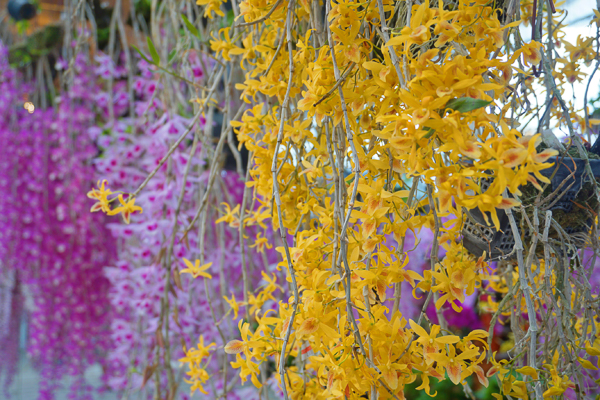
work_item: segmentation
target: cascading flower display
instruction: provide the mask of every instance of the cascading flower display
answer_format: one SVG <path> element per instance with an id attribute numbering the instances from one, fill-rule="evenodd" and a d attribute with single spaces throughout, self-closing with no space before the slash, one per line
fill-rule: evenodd
<path id="1" fill-rule="evenodd" d="M 0 272 L 7 282 L 0 288 L 0 344 L 9 343 L 7 326 L 14 330 L 20 310 L 30 303 L 33 330 L 30 351 L 40 362 L 45 379 L 42 396 L 49 398 L 61 374 L 79 375 L 89 363 L 103 362 L 105 384 L 120 394 L 142 398 L 271 399 L 397 399 L 429 397 L 548 399 L 590 399 L 598 396 L 599 340 L 597 260 L 600 255 L 598 220 L 600 200 L 600 151 L 591 145 L 598 120 L 589 117 L 588 92 L 600 63 L 600 12 L 594 11 L 595 36 L 566 41 L 563 5 L 550 0 L 382 0 L 368 1 L 197 0 L 196 4 L 167 0 L 151 6 L 149 20 L 133 14 L 129 33 L 118 10 L 113 11 L 107 53 L 95 52 L 94 67 L 83 72 L 81 56 L 60 63 L 69 87 L 56 107 L 1 114 L 0 140 L 9 161 L 1 160 L 0 193 L 6 193 L 0 219 L 7 227 L 0 239 Z M 14 103 L 15 72 L 7 68 L 0 105 Z M 564 89 L 588 79 L 581 109 Z M 73 396 L 88 391 L 81 379 L 73 388 Z M 15 353 L 7 351 L 8 371 L 14 370 Z M 569 132 L 563 144 L 551 130 Z M 79 39 L 65 55 L 86 47 Z M 583 67 L 594 63 L 595 72 L 586 78 Z M 78 350 L 85 361 L 68 362 Z M 105 360 L 92 351 L 106 351 Z"/>
<path id="2" fill-rule="evenodd" d="M 73 64 L 76 75 L 74 89 L 66 93 L 54 108 L 36 107 L 33 113 L 26 111 L 20 102 L 24 95 L 31 95 L 33 85 L 19 84 L 21 76 L 7 64 L 6 49 L 0 47 L 2 76 L 0 80 L 0 218 L 0 265 L 3 277 L 11 275 L 13 279 L 4 281 L 2 291 L 12 292 L 3 308 L 9 307 L 9 329 L 0 329 L 0 336 L 5 344 L 0 350 L 7 369 L 14 371 L 19 338 L 18 331 L 24 305 L 29 305 L 26 311 L 29 321 L 28 351 L 41 373 L 40 399 L 52 399 L 64 376 L 74 377 L 71 393 L 75 398 L 89 398 L 92 392 L 83 375 L 87 367 L 97 363 L 106 366 L 104 355 L 109 347 L 110 304 L 108 298 L 109 281 L 103 274 L 103 268 L 110 263 L 114 253 L 114 243 L 104 223 L 106 216 L 90 214 L 88 201 L 79 194 L 90 185 L 93 169 L 89 162 L 97 154 L 93 138 L 86 133 L 95 121 L 93 102 L 88 92 L 80 88 L 94 86 L 94 77 L 86 72 L 88 64 L 82 56 Z"/>
<path id="3" fill-rule="evenodd" d="M 224 26 L 212 12 L 206 16 L 214 21 L 211 48 L 229 69 L 239 62 L 245 78 L 235 85 L 249 109 L 233 125 L 239 139 L 254 155 L 247 186 L 282 239 L 278 247 L 281 268 L 287 269 L 291 292 L 274 314 L 240 326 L 240 336 L 224 349 L 237 357 L 232 366 L 260 388 L 260 368 L 274 361 L 285 398 L 404 398 L 404 388 L 420 378 L 419 388 L 432 396 L 430 378 L 447 379 L 471 392 L 466 379 L 472 376 L 485 386 L 489 383 L 484 369 L 494 328 L 462 330 L 445 318 L 449 309 L 460 314 L 471 308 L 478 293 L 492 315 L 491 326 L 509 312 L 517 358 L 503 361 L 487 375 L 496 377 L 503 393 L 520 399 L 556 396 L 574 390 L 577 375 L 580 393 L 593 394 L 594 349 L 584 355 L 582 349 L 595 343 L 598 324 L 588 313 L 598 303 L 578 261 L 570 266 L 582 272 L 566 275 L 547 239 L 549 230 L 569 241 L 552 218 L 551 197 L 526 204 L 525 188 L 541 195 L 551 182 L 546 173 L 553 166 L 560 149 L 541 144 L 540 130 L 549 128 L 551 117 L 567 129 L 583 163 L 587 157 L 576 129 L 588 130 L 587 110 L 577 114 L 563 98 L 563 82 L 578 81 L 578 66 L 599 56 L 589 45 L 600 37 L 579 40 L 574 46 L 565 41 L 561 32 L 563 12 L 550 2 L 412 1 L 325 1 L 323 9 L 315 2 L 241 1 L 236 23 Z M 513 233 L 514 242 L 493 270 L 488 263 L 490 252 L 474 255 L 463 246 L 462 228 L 473 213 L 483 216 L 480 230 L 501 231 L 501 217 L 511 225 L 502 233 Z M 433 235 L 428 268 L 417 273 L 406 267 L 412 258 L 422 256 L 407 246 L 407 235 L 430 230 Z M 401 289 L 406 281 L 413 287 L 412 295 L 425 298 L 421 312 L 408 318 L 399 309 L 400 303 L 413 301 L 410 291 Z M 546 104 L 533 108 L 533 81 L 546 91 Z M 523 19 L 531 21 L 533 38 L 525 43 L 517 30 Z M 563 42 L 572 62 L 553 53 Z M 521 119 L 539 120 L 538 129 L 528 130 Z M 436 322 L 426 317 L 431 304 Z M 573 325 L 566 324 L 565 315 L 572 315 Z M 598 216 L 592 209 L 585 218 Z"/>
<path id="4" fill-rule="evenodd" d="M 275 263 L 274 250 L 245 248 L 248 259 L 242 261 L 237 230 L 218 223 L 222 201 L 236 205 L 242 202 L 244 185 L 237 172 L 223 171 L 217 179 L 215 192 L 205 200 L 209 211 L 202 233 L 197 229 L 184 232 L 181 227 L 193 219 L 209 184 L 206 160 L 208 149 L 196 139 L 185 141 L 174 148 L 168 162 L 161 165 L 161 160 L 179 136 L 191 128 L 196 136 L 213 130 L 202 117 L 197 120 L 170 113 L 154 93 L 161 86 L 152 67 L 142 60 L 137 65 L 135 110 L 145 110 L 137 119 L 122 117 L 113 124 L 92 127 L 100 152 L 94 163 L 99 182 L 88 194 L 92 210 L 114 215 L 130 201 L 123 196 L 133 193 L 154 169 L 154 174 L 134 201 L 143 207 L 143 213 L 137 212 L 127 217 L 123 214 L 124 224 L 115 219 L 108 226 L 119 247 L 116 263 L 104 270 L 111 284 L 109 296 L 114 310 L 111 335 L 113 345 L 108 354 L 110 368 L 107 379 L 109 386 L 118 392 L 145 390 L 155 388 L 164 394 L 173 390 L 173 382 L 184 380 L 209 399 L 226 389 L 231 399 L 248 398 L 248 390 L 232 384 L 233 372 L 221 373 L 226 357 L 216 354 L 216 346 L 223 347 L 233 336 L 238 322 L 247 307 L 260 307 L 269 299 L 245 301 L 244 284 L 249 288 L 259 286 L 264 279 L 260 272 L 273 270 Z M 246 283 L 241 268 L 243 261 L 251 265 L 252 270 Z M 117 71 L 115 65 L 105 65 L 98 71 Z M 99 76 L 105 84 L 111 76 L 104 72 Z M 97 96 L 118 97 L 118 88 L 115 94 L 102 93 Z M 188 391 L 180 389 L 180 397 L 188 398 Z M 110 59 L 99 56 L 100 62 L 111 64 Z M 112 77 L 117 81 L 122 76 L 115 72 Z M 219 377 L 208 384 L 208 376 Z M 196 65 L 194 75 L 202 76 Z M 207 250 L 200 250 L 200 239 Z M 120 194 L 113 193 L 118 187 Z"/>

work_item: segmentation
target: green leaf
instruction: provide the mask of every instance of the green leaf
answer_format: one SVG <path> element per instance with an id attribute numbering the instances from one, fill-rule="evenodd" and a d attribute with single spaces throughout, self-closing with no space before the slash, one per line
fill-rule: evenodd
<path id="1" fill-rule="evenodd" d="M 290 367 L 294 365 L 295 357 L 291 355 L 290 354 L 287 358 L 286 363 L 286 367 Z"/>
<path id="2" fill-rule="evenodd" d="M 151 56 L 153 61 L 154 61 L 153 64 L 158 65 L 160 64 L 160 58 L 158 53 L 150 37 L 147 37 L 147 42 L 150 53 Z"/>
<path id="3" fill-rule="evenodd" d="M 191 33 L 199 39 L 202 39 L 198 30 L 189 20 L 185 15 L 182 15 L 182 19 L 187 28 L 190 32 Z"/>
<path id="4" fill-rule="evenodd" d="M 424 130 L 428 132 L 423 138 L 428 139 L 435 133 L 435 130 L 429 127 L 425 127 Z"/>
<path id="5" fill-rule="evenodd" d="M 147 56 L 143 53 L 141 51 L 137 46 L 133 45 L 131 45 L 140 55 L 144 60 L 150 64 L 153 64 L 153 62 L 149 60 Z"/>
<path id="6" fill-rule="evenodd" d="M 458 98 L 449 100 L 445 107 L 445 108 L 450 109 L 464 113 L 472 111 L 489 105 L 491 101 L 482 100 L 480 99 L 476 99 L 469 97 Z"/>
<path id="7" fill-rule="evenodd" d="M 169 54 L 167 60 L 167 65 L 169 65 L 173 60 L 177 53 L 176 49 L 173 49 Z"/>
<path id="8" fill-rule="evenodd" d="M 233 11 L 234 10 L 229 10 L 226 16 L 227 20 L 227 24 L 228 26 L 232 26 L 235 19 L 235 17 Z"/>

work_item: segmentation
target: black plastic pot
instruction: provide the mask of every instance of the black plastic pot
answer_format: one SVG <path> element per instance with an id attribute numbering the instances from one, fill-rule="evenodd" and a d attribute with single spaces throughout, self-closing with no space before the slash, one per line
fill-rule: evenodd
<path id="1" fill-rule="evenodd" d="M 9 13 L 11 17 L 17 21 L 24 20 L 28 20 L 33 18 L 36 14 L 36 7 L 28 0 L 9 0 L 7 7 Z"/>
<path id="2" fill-rule="evenodd" d="M 516 257 L 515 253 L 511 254 L 515 243 L 514 237 L 505 211 L 500 209 L 496 210 L 500 223 L 500 230 L 496 230 L 491 223 L 491 217 L 487 215 L 490 223 L 486 223 L 483 215 L 477 208 L 469 211 L 471 218 L 466 217 L 462 230 L 464 247 L 477 257 L 482 256 L 485 250 L 488 261 L 495 261 L 501 259 L 511 259 Z M 555 157 L 553 161 L 551 158 L 549 162 L 554 161 L 555 166 L 539 172 L 551 180 L 552 192 L 564 182 L 561 188 L 563 192 L 559 193 L 560 198 L 552 206 L 549 210 L 560 211 L 564 214 L 573 212 L 574 203 L 586 181 L 585 166 L 585 159 L 572 159 L 566 157 L 559 163 L 561 157 Z M 592 222 L 591 214 L 576 226 L 564 226 L 563 228 L 568 235 L 587 232 Z M 595 178 L 600 178 L 600 160 L 592 159 L 590 165 Z M 491 182 L 484 179 L 481 183 L 482 192 L 486 191 Z M 526 230 L 525 236 L 529 235 Z M 572 171 L 576 172 L 571 176 Z"/>

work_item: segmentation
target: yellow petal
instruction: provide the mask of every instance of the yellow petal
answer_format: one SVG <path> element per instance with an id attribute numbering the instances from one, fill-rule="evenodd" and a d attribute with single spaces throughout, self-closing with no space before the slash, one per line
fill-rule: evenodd
<path id="1" fill-rule="evenodd" d="M 311 317 L 302 322 L 302 323 L 298 329 L 297 332 L 298 335 L 310 335 L 317 331 L 319 325 L 319 321 L 315 318 Z"/>
<path id="2" fill-rule="evenodd" d="M 427 332 L 419 325 L 414 321 L 411 319 L 410 318 L 409 323 L 411 327 L 419 336 L 423 337 L 427 337 L 429 336 Z"/>
<path id="3" fill-rule="evenodd" d="M 551 388 L 544 392 L 543 395 L 544 398 L 561 395 L 561 394 L 566 390 L 558 387 L 551 387 Z"/>
<path id="4" fill-rule="evenodd" d="M 505 198 L 503 198 L 501 202 L 496 207 L 500 209 L 507 209 L 519 206 L 521 203 L 513 199 Z"/>
<path id="5" fill-rule="evenodd" d="M 457 343 L 460 340 L 458 336 L 450 335 L 446 335 L 448 336 L 442 336 L 435 339 L 438 343 L 449 344 Z"/>
<path id="6" fill-rule="evenodd" d="M 585 349 L 587 354 L 591 356 L 600 356 L 600 351 L 598 348 L 590 346 L 586 346 L 586 348 Z"/>
<path id="7" fill-rule="evenodd" d="M 518 372 L 524 375 L 525 375 L 535 378 L 533 379 L 538 379 L 538 375 L 537 371 L 533 368 L 529 366 L 524 366 L 524 367 L 517 369 L 516 372 Z"/>
<path id="8" fill-rule="evenodd" d="M 455 384 L 459 384 L 461 380 L 461 367 L 459 363 L 449 364 L 446 370 L 449 377 L 451 381 Z"/>
<path id="9" fill-rule="evenodd" d="M 578 357 L 578 359 L 581 365 L 586 369 L 594 370 L 598 370 L 598 368 L 592 364 L 589 360 L 586 360 L 580 357 Z"/>
<path id="10" fill-rule="evenodd" d="M 474 370 L 480 383 L 487 388 L 489 384 L 489 382 L 482 368 L 478 365 L 474 365 Z"/>
<path id="11" fill-rule="evenodd" d="M 390 387 L 393 390 L 397 389 L 398 385 L 398 379 L 396 371 L 391 368 L 386 370 L 383 373 L 383 377 L 386 382 Z"/>
<path id="12" fill-rule="evenodd" d="M 520 148 L 514 148 L 505 151 L 502 155 L 502 159 L 504 162 L 503 166 L 507 168 L 513 168 L 517 166 L 522 164 L 522 162 L 526 159 L 527 155 L 527 150 Z"/>
<path id="13" fill-rule="evenodd" d="M 534 155 L 533 154 L 533 159 L 535 162 L 542 163 L 546 161 L 551 157 L 558 155 L 558 151 L 554 149 L 545 149 L 545 150 L 541 152 Z"/>
<path id="14" fill-rule="evenodd" d="M 233 340 L 229 342 L 228 342 L 224 348 L 225 353 L 230 354 L 236 354 L 241 353 L 244 349 L 244 343 L 241 341 L 237 340 Z"/>

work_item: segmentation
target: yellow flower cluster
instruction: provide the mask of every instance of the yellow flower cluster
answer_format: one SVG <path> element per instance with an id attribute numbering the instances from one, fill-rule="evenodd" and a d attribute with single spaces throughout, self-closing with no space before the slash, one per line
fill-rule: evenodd
<path id="1" fill-rule="evenodd" d="M 131 214 L 137 211 L 143 212 L 142 207 L 135 205 L 135 197 L 130 197 L 129 199 L 125 200 L 122 194 L 118 194 L 117 198 L 108 199 L 111 194 L 117 194 L 106 188 L 107 181 L 103 179 L 102 183 L 97 182 L 98 189 L 95 188 L 87 193 L 87 197 L 96 200 L 96 202 L 92 207 L 90 211 L 93 212 L 102 211 L 112 216 L 113 215 L 121 214 L 125 223 L 129 224 L 130 222 Z M 121 205 L 111 209 L 110 203 L 116 199 L 118 200 Z"/>
<path id="2" fill-rule="evenodd" d="M 440 325 L 405 319 L 397 304 L 413 300 L 400 290 L 403 281 L 434 296 L 438 311 L 448 302 L 456 311 L 485 279 L 504 296 L 530 296 L 516 302 L 524 313 L 531 302 L 540 305 L 534 291 L 553 278 L 540 267 L 531 278 L 518 271 L 510 283 L 489 269 L 484 257 L 472 257 L 460 243 L 463 209 L 478 209 L 499 229 L 498 210 L 517 208 L 523 186 L 530 184 L 539 190 L 551 181 L 540 172 L 551 167 L 555 149 L 539 150 L 540 134 L 527 135 L 517 128 L 516 108 L 525 109 L 520 117 L 544 111 L 520 103 L 520 93 L 531 93 L 546 49 L 536 40 L 524 44 L 515 29 L 521 22 L 499 4 L 485 0 L 325 1 L 324 11 L 318 2 L 245 0 L 239 4 L 238 26 L 223 28 L 210 42 L 212 50 L 226 62 L 240 63 L 245 78 L 235 86 L 248 108 L 239 121 L 232 122 L 241 146 L 247 147 L 252 157 L 247 185 L 253 196 L 247 210 L 227 206 L 222 221 L 236 227 L 270 224 L 281 233 L 279 267 L 287 270 L 289 297 L 279 302 L 278 311 L 262 310 L 266 300 L 274 300 L 274 280 L 259 295 L 248 294 L 252 321 L 240 321 L 240 339 L 229 342 L 224 351 L 237 357 L 231 365 L 240 371 L 241 378 L 261 387 L 261 365 L 273 360 L 277 367 L 276 376 L 287 398 L 404 398 L 403 387 L 421 377 L 421 389 L 430 394 L 430 377 L 462 383 L 474 373 L 484 386 L 488 381 L 481 365 L 488 350 L 487 332 L 476 330 L 461 338 Z M 404 245 L 407 232 L 434 231 L 431 269 L 421 275 L 407 268 L 412 253 Z M 524 399 L 533 390 L 529 381 L 521 380 L 501 360 L 488 376 L 497 374 L 505 394 Z M 566 49 L 571 58 L 557 78 L 577 79 L 577 66 L 597 56 L 583 39 Z M 535 383 L 537 395 L 559 395 L 572 384 L 556 364 L 547 364 L 544 391 Z M 526 0 L 520 4 L 523 18 L 534 10 Z M 550 100 L 552 115 L 563 118 L 562 110 Z M 505 312 L 490 296 L 488 303 L 492 311 Z M 265 236 L 258 235 L 254 246 L 266 246 Z M 438 244 L 447 252 L 442 261 L 437 258 Z M 525 376 L 535 373 L 526 367 L 516 371 Z M 480 184 L 484 178 L 491 183 L 484 191 Z M 229 301 L 237 315 L 238 302 Z M 578 119 L 567 114 L 570 124 Z"/>
<path id="3" fill-rule="evenodd" d="M 185 357 L 178 360 L 182 363 L 187 363 L 188 372 L 186 372 L 189 379 L 184 379 L 187 383 L 191 384 L 191 393 L 193 394 L 197 390 L 204 394 L 208 394 L 203 385 L 209 380 L 209 375 L 203 365 L 210 353 L 210 349 L 216 345 L 212 343 L 205 347 L 203 336 L 200 336 L 197 347 L 188 350 L 184 348 Z"/>

